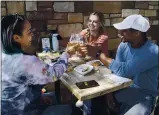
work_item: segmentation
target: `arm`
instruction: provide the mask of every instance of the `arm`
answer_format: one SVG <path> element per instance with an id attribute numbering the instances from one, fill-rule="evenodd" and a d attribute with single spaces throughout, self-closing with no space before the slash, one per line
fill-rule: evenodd
<path id="1" fill-rule="evenodd" d="M 102 35 L 97 39 L 98 40 L 93 43 L 89 43 L 85 46 L 84 47 L 86 48 L 81 48 L 82 50 L 82 52 L 88 52 L 88 55 L 95 58 L 96 56 L 96 54 L 98 51 L 102 51 L 105 55 L 108 55 L 108 36 L 104 35 Z"/>
<path id="2" fill-rule="evenodd" d="M 99 51 L 103 51 L 101 52 L 108 56 L 108 40 L 106 39 L 104 40 L 99 40 L 94 46 L 88 45 L 87 44 L 88 50 L 88 54 L 93 57 L 95 57 L 97 52 Z"/>
<path id="3" fill-rule="evenodd" d="M 95 48 L 96 46 L 98 48 L 98 52 L 100 49 L 104 54 L 108 56 L 108 37 L 105 33 L 103 36 L 102 34 L 95 44 Z"/>
<path id="4" fill-rule="evenodd" d="M 113 59 L 108 57 L 103 53 L 101 53 L 99 57 L 99 58 L 103 64 L 107 67 L 110 65 L 108 64 L 111 64 L 113 60 Z"/>
<path id="5" fill-rule="evenodd" d="M 25 65 L 24 72 L 25 70 L 25 74 L 27 74 L 28 78 L 28 84 L 45 84 L 51 82 L 53 82 L 59 79 L 67 69 L 67 65 L 69 56 L 67 53 L 63 53 L 59 60 L 55 63 L 54 62 L 53 66 L 50 66 L 37 58 L 38 57 L 32 56 L 28 56 L 25 60 L 23 64 Z"/>
<path id="6" fill-rule="evenodd" d="M 101 51 L 101 48 L 97 46 L 93 46 L 80 44 L 80 53 L 83 57 L 84 56 L 87 54 L 92 57 L 96 58 L 96 53 L 99 51 Z"/>
<path id="7" fill-rule="evenodd" d="M 75 53 L 78 46 L 79 45 L 75 45 L 73 46 L 67 46 L 66 50 L 67 51 L 63 53 L 57 62 L 52 65 L 54 66 L 50 66 L 46 64 L 42 61 L 37 58 L 38 57 L 32 56 L 26 56 L 27 58 L 23 59 L 26 61 L 22 64 L 25 66 L 24 69 L 26 76 L 30 77 L 28 79 L 28 84 L 45 84 L 49 82 L 53 82 L 60 78 L 67 69 L 68 62 L 68 58 Z"/>
<path id="8" fill-rule="evenodd" d="M 137 59 L 132 59 L 126 62 L 121 62 L 117 60 L 112 60 L 112 61 L 109 66 L 109 67 L 112 71 L 118 75 L 125 77 L 129 77 L 130 78 L 134 77 L 134 76 L 139 74 L 147 70 L 156 66 L 157 66 L 157 58 L 156 58 L 152 56 L 148 57 L 145 57 L 148 59 L 141 59 L 143 58 Z"/>
<path id="9" fill-rule="evenodd" d="M 101 54 L 98 54 L 98 57 L 107 68 L 112 62 L 113 60 L 114 59 L 110 58 L 103 53 L 99 52 Z M 122 53 L 124 49 L 124 44 L 122 43 L 120 43 L 119 47 L 118 47 L 116 56 L 116 60 L 121 61 L 122 59 Z"/>
<path id="10" fill-rule="evenodd" d="M 95 58 L 96 57 L 96 53 L 102 49 L 99 47 L 98 47 L 87 45 L 88 55 Z"/>
<path id="11" fill-rule="evenodd" d="M 158 56 L 157 52 L 155 55 L 149 55 L 149 57 L 145 57 L 145 58 L 143 57 L 139 58 L 137 57 L 136 59 L 136 57 L 129 60 L 125 62 L 124 63 L 122 56 L 123 58 L 123 52 L 125 49 L 125 45 L 122 43 L 121 43 L 118 49 L 117 53 L 116 58 L 115 60 L 105 56 L 106 55 L 101 54 L 100 57 L 101 61 L 110 69 L 116 74 L 120 76 L 126 77 L 130 77 L 130 78 L 142 72 L 146 71 L 146 70 L 151 68 L 155 66 L 157 66 L 158 59 L 157 58 L 157 54 Z"/>

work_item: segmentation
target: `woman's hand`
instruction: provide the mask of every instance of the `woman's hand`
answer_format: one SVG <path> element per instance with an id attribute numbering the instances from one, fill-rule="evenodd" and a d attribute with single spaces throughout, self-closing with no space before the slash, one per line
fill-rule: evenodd
<path id="1" fill-rule="evenodd" d="M 66 52 L 70 55 L 74 55 L 76 52 L 77 51 L 79 50 L 80 45 L 76 43 L 68 43 L 67 45 Z"/>
<path id="2" fill-rule="evenodd" d="M 80 44 L 80 49 L 79 54 L 80 52 L 81 56 L 86 57 L 84 56 L 88 55 L 88 49 L 86 45 L 84 44 Z"/>

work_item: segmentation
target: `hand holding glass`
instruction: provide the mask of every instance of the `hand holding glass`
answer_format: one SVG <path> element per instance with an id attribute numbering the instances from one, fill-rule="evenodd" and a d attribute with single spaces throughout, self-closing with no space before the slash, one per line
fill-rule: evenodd
<path id="1" fill-rule="evenodd" d="M 79 50 L 79 44 L 69 43 L 67 45 L 66 52 L 70 54 L 70 55 L 74 55 L 76 52 L 77 51 Z"/>
<path id="2" fill-rule="evenodd" d="M 76 44 L 80 44 L 78 45 L 80 46 L 79 51 L 76 52 L 76 55 L 79 56 L 84 56 L 85 58 L 88 57 L 88 51 L 86 45 L 86 41 L 85 40 L 81 35 L 77 34 L 71 34 L 70 41 L 70 43 Z"/>

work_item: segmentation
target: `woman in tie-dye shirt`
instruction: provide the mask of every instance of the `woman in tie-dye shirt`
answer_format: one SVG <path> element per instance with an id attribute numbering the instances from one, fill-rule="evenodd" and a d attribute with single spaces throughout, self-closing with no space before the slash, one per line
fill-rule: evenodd
<path id="1" fill-rule="evenodd" d="M 1 100 L 2 108 L 1 110 L 3 115 L 34 115 L 36 114 L 32 112 L 33 108 L 31 110 L 31 105 L 37 95 L 36 96 L 29 86 L 34 85 L 41 85 L 56 81 L 66 71 L 68 62 L 68 58 L 75 52 L 75 48 L 66 48 L 66 52 L 64 52 L 57 62 L 52 65 L 54 66 L 50 66 L 46 64 L 39 60 L 36 56 L 32 55 L 29 55 L 27 49 L 32 46 L 31 45 L 32 37 L 34 36 L 32 32 L 31 25 L 27 19 L 22 16 L 18 15 L 8 15 L 10 16 L 5 16 L 1 21 L 1 34 L 2 56 L 2 96 Z M 40 95 L 40 92 L 36 94 Z M 28 112 L 28 107 L 30 108 Z"/>

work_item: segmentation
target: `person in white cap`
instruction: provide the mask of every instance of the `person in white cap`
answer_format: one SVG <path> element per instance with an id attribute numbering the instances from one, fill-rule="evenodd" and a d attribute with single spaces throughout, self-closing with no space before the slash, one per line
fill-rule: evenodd
<path id="1" fill-rule="evenodd" d="M 98 51 L 97 56 L 104 64 L 106 66 L 115 74 L 124 77 L 129 78 L 133 80 L 133 85 L 125 89 L 118 91 L 114 93 L 114 96 L 116 100 L 120 106 L 120 115 L 150 115 L 151 112 L 153 108 L 155 97 L 157 96 L 158 76 L 158 69 L 159 71 L 158 64 L 158 46 L 153 43 L 149 40 L 147 39 L 146 34 L 150 27 L 149 21 L 147 19 L 140 15 L 130 15 L 121 22 L 113 25 L 115 28 L 119 30 L 119 36 L 121 37 L 122 41 L 118 47 L 116 56 L 115 60 L 110 58 L 104 54 L 99 52 Z"/>

